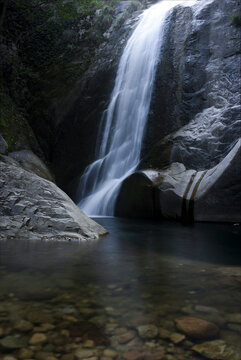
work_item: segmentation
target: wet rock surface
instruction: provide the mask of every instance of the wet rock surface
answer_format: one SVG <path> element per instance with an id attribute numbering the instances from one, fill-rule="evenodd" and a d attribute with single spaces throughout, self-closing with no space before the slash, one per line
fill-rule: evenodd
<path id="1" fill-rule="evenodd" d="M 0 234 L 3 238 L 10 237 L 40 239 L 67 240 L 73 239 L 77 240 L 96 239 L 101 235 L 103 235 L 107 232 L 99 225 L 82 213 L 66 194 L 62 191 L 53 183 L 40 177 L 34 173 L 23 169 L 16 160 L 6 156 L 0 156 L 0 171 L 1 175 L 0 182 Z"/>
<path id="2" fill-rule="evenodd" d="M 155 88 L 153 94 L 143 154 L 143 167 L 159 168 L 174 162 L 181 162 L 189 169 L 201 170 L 217 165 L 227 154 L 240 135 L 240 102 L 239 98 L 240 78 L 240 52 L 241 46 L 240 27 L 235 26 L 232 22 L 232 15 L 239 12 L 239 3 L 234 0 L 225 0 L 221 2 L 217 0 L 208 1 L 202 0 L 189 7 L 177 7 L 169 20 L 164 48 L 164 54 L 157 69 Z"/>

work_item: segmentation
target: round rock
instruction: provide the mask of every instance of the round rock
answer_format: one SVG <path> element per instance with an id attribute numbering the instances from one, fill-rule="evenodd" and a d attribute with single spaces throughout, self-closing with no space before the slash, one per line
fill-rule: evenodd
<path id="1" fill-rule="evenodd" d="M 137 330 L 140 337 L 144 339 L 152 339 L 156 337 L 157 337 L 158 333 L 159 333 L 158 329 L 155 325 L 149 324 L 147 325 L 142 325 L 137 327 Z"/>
<path id="2" fill-rule="evenodd" d="M 36 333 L 30 338 L 29 343 L 29 344 L 33 345 L 37 345 L 45 343 L 47 340 L 47 338 L 45 334 L 41 333 Z"/>
<path id="3" fill-rule="evenodd" d="M 183 318 L 179 318 L 175 319 L 176 328 L 184 334 L 193 338 L 200 339 L 209 339 L 218 337 L 219 331 L 218 327 L 214 324 L 205 320 L 197 318 L 191 317 L 181 317 Z"/>

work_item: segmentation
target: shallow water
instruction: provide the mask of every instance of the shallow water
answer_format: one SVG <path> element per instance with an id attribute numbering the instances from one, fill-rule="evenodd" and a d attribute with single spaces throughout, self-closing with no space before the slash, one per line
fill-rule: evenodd
<path id="1" fill-rule="evenodd" d="M 193 345 L 206 341 L 206 339 L 196 340 L 188 336 L 177 344 L 172 339 L 171 334 L 179 332 L 175 327 L 174 319 L 183 316 L 190 316 L 207 320 L 217 325 L 220 330 L 218 337 L 231 346 L 231 357 L 223 357 L 231 360 L 238 359 L 240 354 L 241 314 L 240 299 L 241 265 L 240 244 L 241 226 L 222 224 L 197 224 L 190 226 L 167 222 L 158 223 L 153 221 L 134 221 L 110 218 L 97 218 L 98 222 L 105 226 L 110 234 L 98 241 L 84 243 L 24 241 L 8 240 L 0 243 L 0 353 L 14 355 L 17 359 L 22 357 L 23 348 L 32 351 L 31 359 L 45 359 L 49 356 L 68 360 L 85 358 L 100 359 L 111 355 L 108 350 L 112 351 L 112 358 L 125 359 L 129 351 L 136 350 L 140 355 L 135 359 L 202 359 L 202 357 L 192 350 Z M 8 336 L 20 339 L 22 343 L 16 348 L 8 348 L 1 341 Z M 28 344 L 32 336 L 35 332 L 44 334 L 46 338 L 42 343 Z M 31 311 L 51 313 L 52 319 L 33 319 Z M 146 324 L 154 326 L 154 334 L 142 335 L 138 327 Z M 31 322 L 32 328 L 24 331 L 18 325 L 22 318 Z M 169 331 L 166 339 L 155 334 L 155 328 Z M 51 324 L 49 329 L 41 328 L 41 324 L 46 322 Z M 124 334 L 129 341 L 122 343 L 120 336 Z"/>

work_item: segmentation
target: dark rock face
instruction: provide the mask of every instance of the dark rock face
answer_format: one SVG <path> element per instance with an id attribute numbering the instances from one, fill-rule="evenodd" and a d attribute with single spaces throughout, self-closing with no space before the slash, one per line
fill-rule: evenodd
<path id="1" fill-rule="evenodd" d="M 138 218 L 147 217 L 152 218 L 155 214 L 154 204 L 153 199 L 153 192 L 152 181 L 146 176 L 141 172 L 136 172 L 125 180 L 122 185 L 121 190 L 119 194 L 117 199 L 115 215 L 118 216 L 123 216 L 133 218 Z"/>
<path id="2" fill-rule="evenodd" d="M 96 56 L 96 61 L 88 71 L 80 80 L 65 99 L 59 99 L 54 106 L 56 135 L 54 141 L 51 161 L 52 161 L 58 184 L 72 195 L 71 190 L 73 182 L 95 158 L 95 154 L 97 139 L 100 136 L 98 131 L 104 110 L 108 107 L 109 98 L 114 85 L 118 63 L 124 46 L 128 38 L 129 33 L 133 28 L 137 19 L 137 11 L 132 15 L 127 15 L 128 18 L 122 26 L 118 26 L 114 21 L 111 27 L 106 33 L 106 41 L 98 50 Z M 117 18 L 123 14 L 124 9 L 117 10 Z"/>
<path id="3" fill-rule="evenodd" d="M 27 171 L 20 167 L 18 161 L 6 156 L 0 156 L 0 238 L 13 237 L 19 239 L 24 238 L 31 239 L 78 240 L 95 239 L 107 232 L 99 225 L 82 213 L 66 194 L 53 183 L 40 177 L 32 172 Z"/>
<path id="4" fill-rule="evenodd" d="M 177 161 L 182 163 L 188 168 L 199 170 L 214 166 L 227 154 L 240 135 L 240 63 L 241 59 L 240 28 L 235 26 L 231 23 L 231 15 L 239 12 L 239 1 L 231 0 L 220 1 L 216 0 L 205 1 L 201 0 L 191 7 L 177 7 L 169 20 L 165 44 L 162 50 L 163 56 L 158 66 L 148 125 L 143 150 L 143 159 L 141 167 L 161 167 Z M 150 149 L 155 141 L 156 144 Z"/>

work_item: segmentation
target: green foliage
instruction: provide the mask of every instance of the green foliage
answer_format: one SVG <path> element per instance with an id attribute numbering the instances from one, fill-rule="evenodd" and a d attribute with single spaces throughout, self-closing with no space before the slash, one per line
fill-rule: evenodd
<path id="1" fill-rule="evenodd" d="M 131 4 L 129 8 L 129 12 L 133 12 L 141 9 L 142 7 L 142 5 L 140 1 L 135 0 L 131 0 Z"/>
<path id="2" fill-rule="evenodd" d="M 79 13 L 80 13 L 86 16 L 87 15 L 93 15 L 96 10 L 96 9 L 100 8 L 105 5 L 104 4 L 102 0 L 76 0 L 76 1 L 78 5 L 78 9 Z"/>
<path id="3" fill-rule="evenodd" d="M 26 116 L 40 138 L 46 139 L 49 119 L 49 109 L 52 99 L 61 99 L 71 90 L 76 82 L 84 74 L 94 61 L 96 55 L 96 51 L 105 39 L 104 34 L 115 22 L 118 27 L 129 17 L 130 13 L 140 8 L 143 0 L 132 0 L 128 9 L 124 11 L 116 18 L 116 8 L 121 0 L 9 0 L 1 34 L 3 45 L 0 49 L 0 77 L 2 74 L 6 92 L 2 93 L 3 103 L 8 104 L 2 108 L 0 120 L 0 129 L 4 130 L 5 137 L 9 144 L 10 148 L 14 148 L 20 124 L 26 124 Z M 24 109 L 24 116 L 19 112 L 17 108 Z M 17 129 L 15 134 L 11 129 Z"/>
<path id="4" fill-rule="evenodd" d="M 66 20 L 73 20 L 77 18 L 78 16 L 77 8 L 76 7 L 74 3 L 65 3 L 62 1 L 57 1 L 56 7 L 57 17 L 63 21 Z"/>
<path id="5" fill-rule="evenodd" d="M 241 14 L 235 13 L 237 14 L 234 14 L 231 16 L 232 22 L 233 25 L 237 27 L 240 27 L 241 25 Z"/>
<path id="6" fill-rule="evenodd" d="M 128 13 L 129 14 L 127 10 L 124 11 L 118 15 L 118 16 L 115 21 L 113 26 L 115 27 L 113 28 L 117 28 L 117 29 L 121 27 L 121 25 L 125 22 L 128 17 Z"/>

